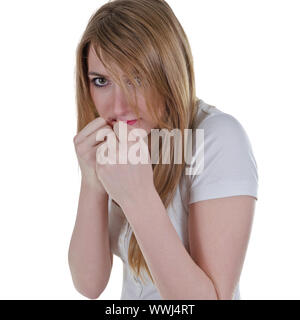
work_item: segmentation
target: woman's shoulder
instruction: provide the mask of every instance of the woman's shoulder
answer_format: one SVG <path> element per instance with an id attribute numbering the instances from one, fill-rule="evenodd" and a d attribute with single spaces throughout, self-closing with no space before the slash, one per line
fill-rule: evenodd
<path id="1" fill-rule="evenodd" d="M 232 115 L 224 112 L 220 109 L 200 101 L 196 129 L 202 129 L 203 134 L 199 135 L 201 141 L 197 141 L 198 135 L 193 134 L 193 149 L 191 163 L 189 167 L 187 178 L 190 187 L 191 195 L 191 201 L 202 200 L 224 196 L 240 194 L 249 194 L 257 196 L 257 189 L 258 179 L 257 164 L 253 152 L 249 137 L 241 123 Z"/>
<path id="2" fill-rule="evenodd" d="M 240 127 L 241 125 L 237 118 L 236 118 L 232 115 L 213 105 L 207 103 L 203 100 L 202 99 L 198 99 L 197 104 L 197 113 L 195 121 L 196 126 L 194 127 L 199 128 L 201 128 L 205 126 L 226 127 L 224 126 L 236 126 Z"/>
<path id="3" fill-rule="evenodd" d="M 247 147 L 252 147 L 248 135 L 240 121 L 234 116 L 221 110 L 221 109 L 207 103 L 199 98 L 197 106 L 198 107 L 197 114 L 195 121 L 194 129 L 203 129 L 204 139 L 208 139 L 207 143 L 214 141 L 214 146 L 221 145 L 235 145 L 236 147 L 243 145 Z"/>

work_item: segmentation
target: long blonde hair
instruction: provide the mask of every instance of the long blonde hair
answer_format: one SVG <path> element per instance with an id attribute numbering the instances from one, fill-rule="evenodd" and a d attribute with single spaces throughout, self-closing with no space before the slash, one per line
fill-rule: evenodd
<path id="1" fill-rule="evenodd" d="M 193 122 L 196 112 L 197 99 L 195 91 L 193 59 L 190 46 L 186 35 L 181 25 L 166 1 L 160 0 L 112 0 L 100 7 L 91 17 L 78 45 L 76 53 L 76 93 L 77 115 L 77 133 L 83 129 L 89 122 L 99 116 L 89 91 L 88 68 L 87 59 L 90 46 L 93 46 L 98 57 L 105 67 L 111 73 L 112 77 L 121 87 L 135 113 L 139 116 L 136 100 L 136 89 L 143 91 L 148 111 L 157 124 L 157 128 L 165 128 L 169 130 L 176 128 L 180 129 L 183 138 L 184 129 L 193 128 Z M 185 165 L 183 157 L 180 164 L 174 164 L 174 142 L 171 138 L 170 145 L 170 164 L 162 164 L 162 154 L 160 145 L 159 152 L 159 163 L 152 164 L 154 185 L 166 209 L 175 195 L 176 188 L 183 174 Z M 136 277 L 142 276 L 141 270 L 146 270 L 152 282 L 154 281 L 133 232 L 132 231 L 128 252 L 128 262 Z M 119 70 L 122 70 L 133 85 L 135 96 L 135 100 L 132 99 L 132 90 L 125 86 L 119 76 Z"/>

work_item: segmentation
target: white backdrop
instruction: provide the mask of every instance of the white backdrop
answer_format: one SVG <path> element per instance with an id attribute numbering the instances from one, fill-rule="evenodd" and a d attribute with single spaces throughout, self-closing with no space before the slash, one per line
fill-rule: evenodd
<path id="1" fill-rule="evenodd" d="M 75 83 L 75 50 L 89 18 L 105 1 L 15 1 L 0 1 L 1 58 L 0 63 L 1 99 L 0 232 L 0 299 L 88 299 L 76 291 L 73 285 L 67 259 L 68 249 L 76 217 L 80 183 L 80 173 L 72 140 L 76 132 Z M 245 129 L 250 139 L 258 166 L 259 182 L 258 196 L 253 227 L 240 282 L 241 299 L 299 299 L 300 275 L 300 251 L 299 158 L 300 74 L 299 18 L 300 10 L 299 1 L 286 0 L 216 1 L 168 0 L 171 6 L 188 35 L 194 56 L 197 91 L 198 97 L 237 118 Z M 122 280 L 122 261 L 115 256 L 110 280 L 100 299 L 120 299 Z"/>

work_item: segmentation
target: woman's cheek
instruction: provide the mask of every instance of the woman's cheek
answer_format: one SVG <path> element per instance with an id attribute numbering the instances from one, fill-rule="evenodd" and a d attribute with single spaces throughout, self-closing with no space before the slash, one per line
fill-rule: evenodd
<path id="1" fill-rule="evenodd" d="M 99 94 L 95 88 L 93 87 L 91 87 L 90 92 L 92 100 L 93 101 L 97 111 L 100 116 L 103 112 L 103 108 L 99 106 L 99 101 L 101 101 L 101 98 Z"/>
<path id="2" fill-rule="evenodd" d="M 96 102 L 96 98 L 95 91 L 93 85 L 90 84 L 90 94 L 92 99 L 95 104 Z"/>

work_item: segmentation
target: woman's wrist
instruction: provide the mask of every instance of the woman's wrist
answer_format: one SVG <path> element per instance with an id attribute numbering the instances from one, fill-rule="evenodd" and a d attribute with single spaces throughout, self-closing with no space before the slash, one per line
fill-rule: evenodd
<path id="1" fill-rule="evenodd" d="M 102 184 L 97 178 L 93 179 L 88 178 L 84 176 L 82 176 L 81 182 L 82 186 L 91 190 L 92 191 L 96 192 L 98 195 L 103 196 L 108 196 L 108 195 Z"/>
<path id="2" fill-rule="evenodd" d="M 120 203 L 121 208 L 125 211 L 134 209 L 137 207 L 143 207 L 148 201 L 152 201 L 158 197 L 159 197 L 158 193 L 154 185 L 149 187 L 147 190 L 143 189 L 139 191 L 137 191 L 133 199 L 127 199 Z"/>

